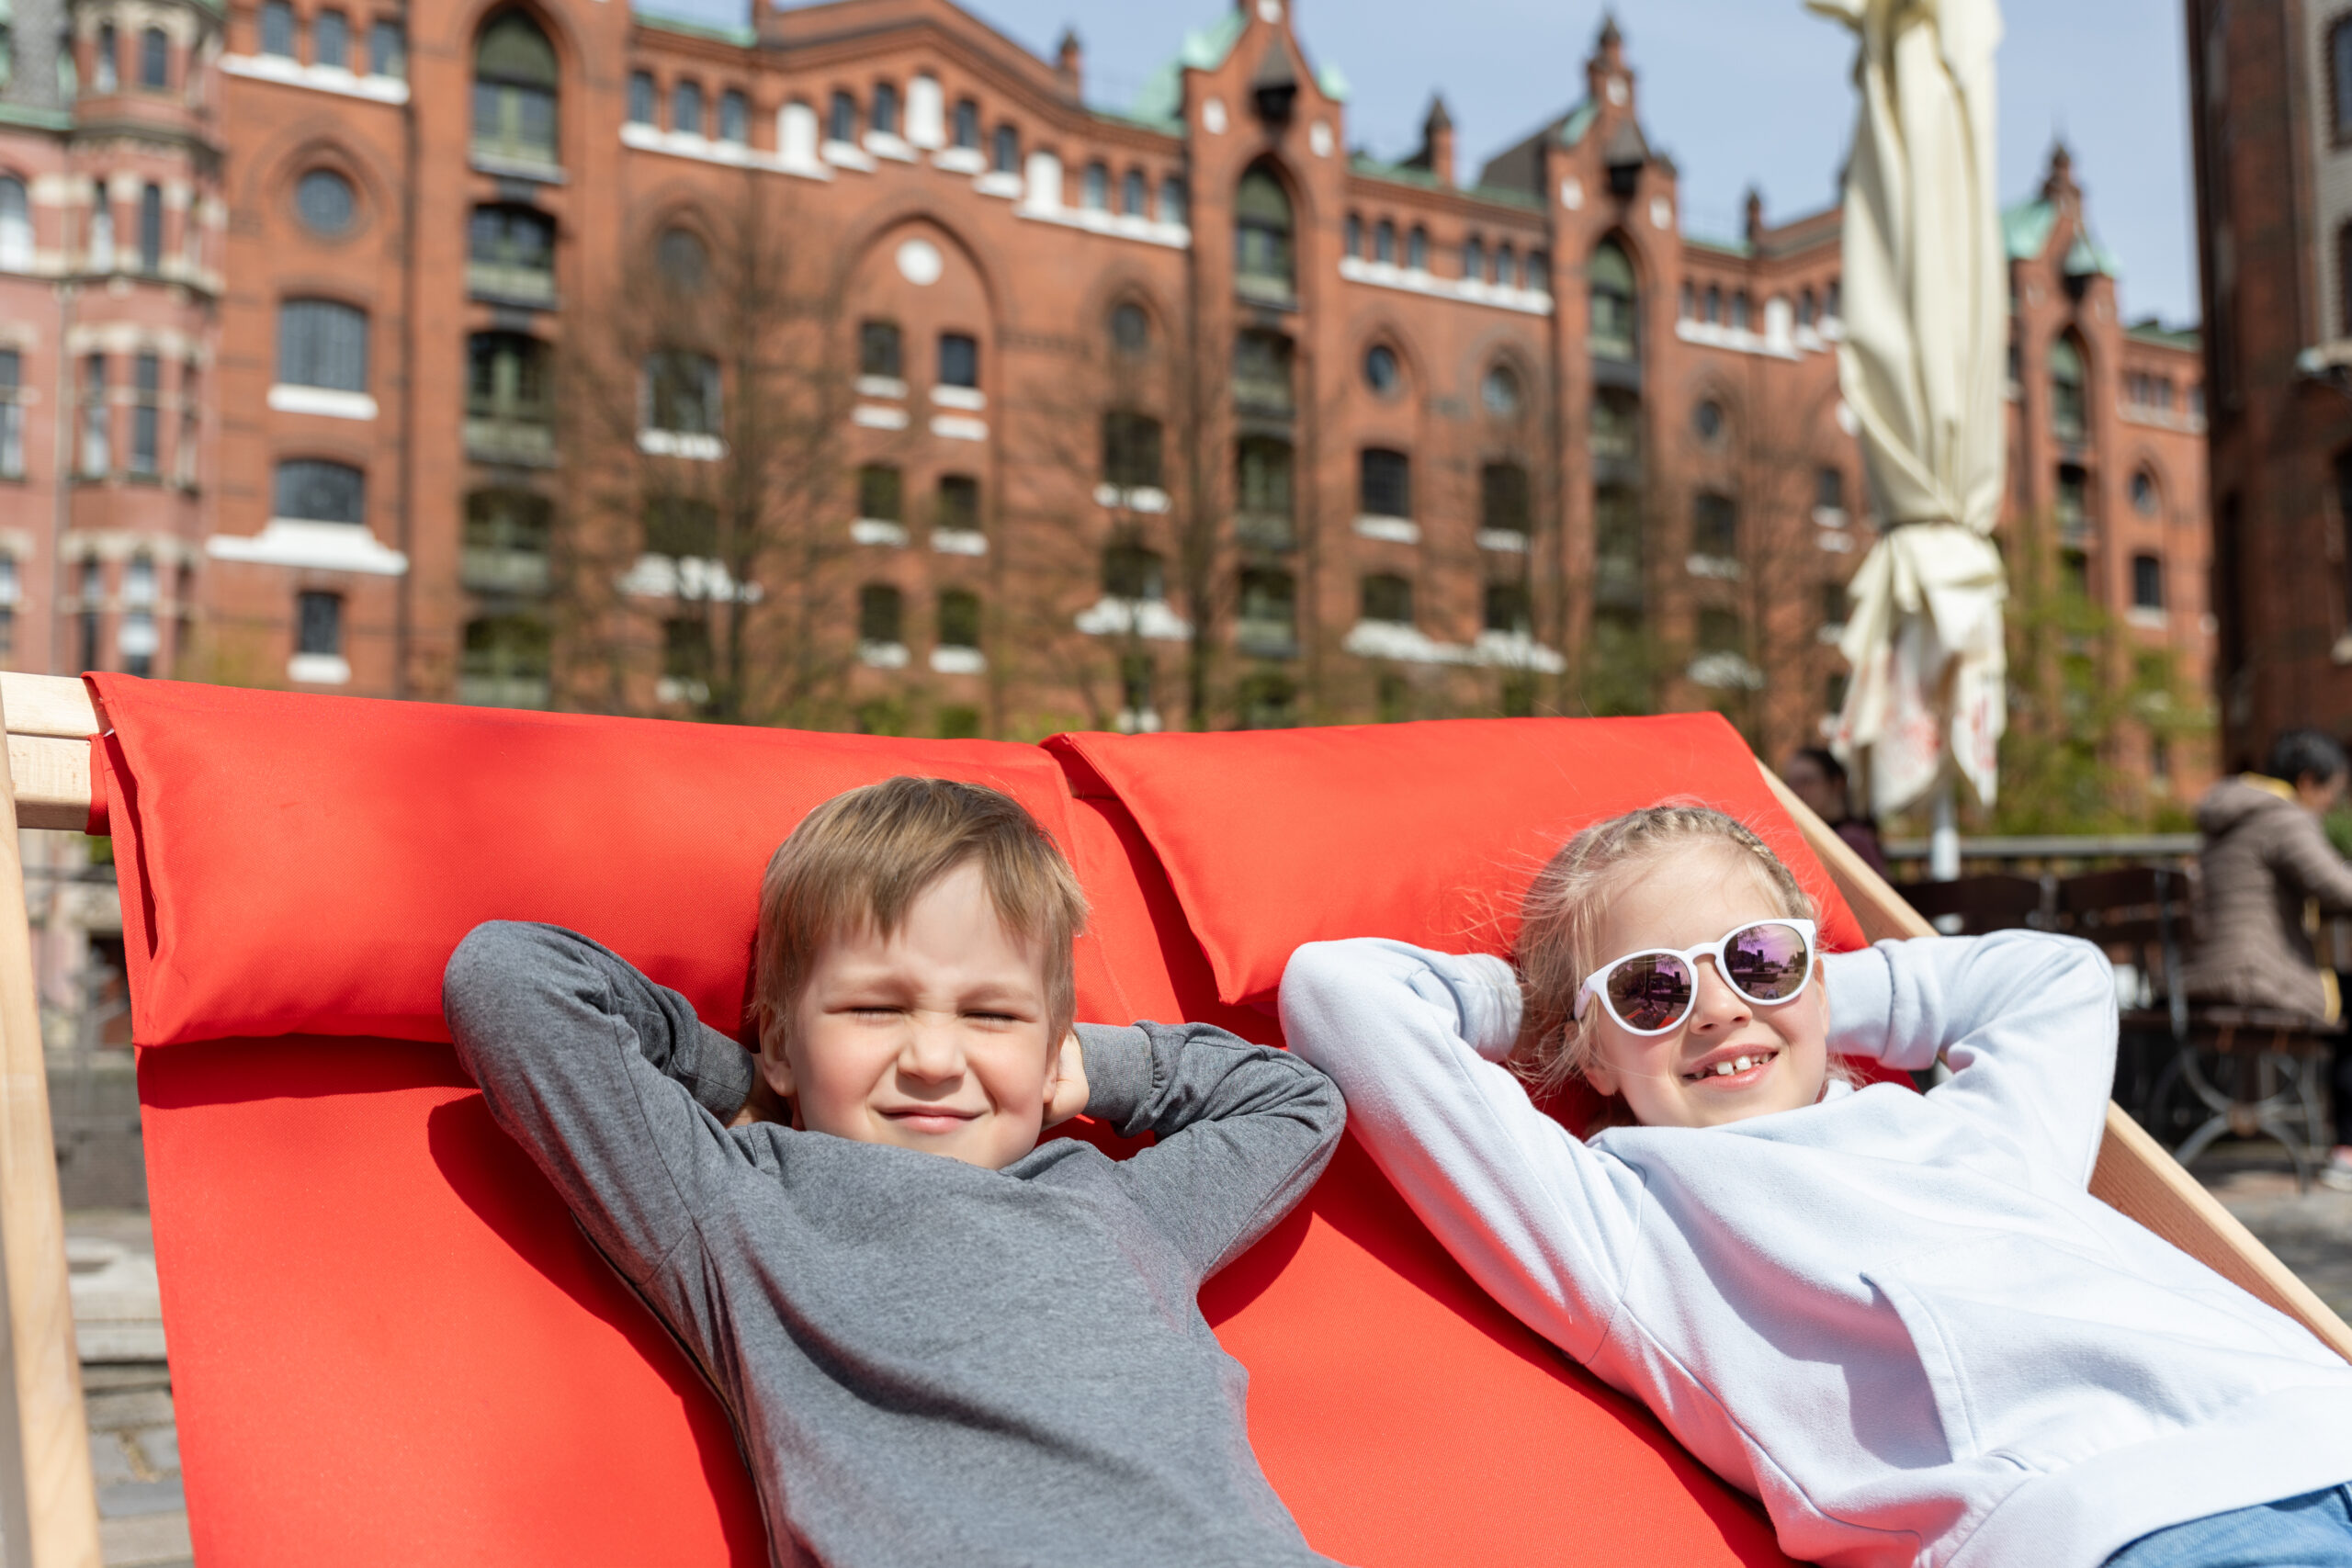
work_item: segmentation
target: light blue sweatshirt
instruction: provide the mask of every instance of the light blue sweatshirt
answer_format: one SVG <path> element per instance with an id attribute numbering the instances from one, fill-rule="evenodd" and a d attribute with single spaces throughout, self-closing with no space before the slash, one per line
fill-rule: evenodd
<path id="1" fill-rule="evenodd" d="M 2090 1195 L 2118 1033 L 2111 968 L 2098 950 L 2072 939 L 2018 932 L 1888 944 L 1825 959 L 1832 1051 L 1918 1070 L 1943 1053 L 1954 1077 L 1930 1093 L 1835 1083 L 1818 1104 L 1709 1129 L 1621 1126 L 1581 1142 L 1535 1109 L 1501 1060 L 1517 1036 L 1521 995 L 1509 964 L 1373 939 L 1307 945 L 1292 957 L 1280 993 L 1288 1044 L 1340 1083 L 1352 1128 L 1422 1219 L 1478 1281 L 1519 1317 L 1612 1385 L 1640 1398 L 1702 1463 L 1762 1501 L 1791 1556 L 1837 1565 L 2088 1568 L 2149 1530 L 2352 1480 L 2352 1369 L 2308 1332 Z"/>

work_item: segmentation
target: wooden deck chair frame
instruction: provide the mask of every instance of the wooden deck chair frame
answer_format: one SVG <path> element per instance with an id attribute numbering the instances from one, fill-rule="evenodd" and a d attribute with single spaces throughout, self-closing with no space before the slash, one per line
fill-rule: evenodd
<path id="1" fill-rule="evenodd" d="M 68 1275 L 28 920 L 0 917 L 0 1269 L 5 1270 L 6 1333 L 0 1336 L 0 1562 L 34 1568 L 101 1568 L 100 1540 L 67 1280 Z M 2099 1198 L 2306 1326 L 2351 1360 L 2352 1330 L 2121 1111 L 2111 1104 L 2090 1190 Z M 92 803 L 87 743 L 102 726 L 88 690 L 78 679 L 0 674 L 0 726 L 5 726 L 8 767 L 0 776 L 0 806 L 21 827 L 81 830 Z M 1769 784 L 1828 872 L 1870 940 L 1935 935 L 1928 923 L 1759 761 Z M 23 871 L 17 837 L 0 833 L 0 909 L 26 909 Z"/>

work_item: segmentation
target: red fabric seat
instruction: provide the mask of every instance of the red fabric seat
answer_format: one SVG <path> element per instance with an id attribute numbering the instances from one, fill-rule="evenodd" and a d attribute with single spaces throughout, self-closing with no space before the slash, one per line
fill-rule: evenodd
<path id="1" fill-rule="evenodd" d="M 439 1019 L 440 964 L 461 932 L 488 917 L 559 919 L 610 942 L 726 1029 L 740 1025 L 758 877 L 769 852 L 809 807 L 842 788 L 899 772 L 940 773 L 992 783 L 1020 796 L 1069 850 L 1094 907 L 1078 972 L 1082 1018 L 1204 1018 L 1273 1042 L 1263 1003 L 1297 941 L 1367 931 L 1500 946 L 1525 876 L 1576 822 L 1667 793 L 1703 793 L 1764 826 L 1821 892 L 1834 939 L 1853 928 L 1721 721 L 1526 721 L 1238 737 L 1066 738 L 1045 748 L 764 732 L 270 694 L 100 677 L 110 820 L 122 882 L 154 1224 L 198 1558 L 226 1564 L 763 1562 L 762 1527 L 722 1413 L 660 1328 L 609 1275 L 456 1067 Z M 1250 1431 L 1267 1472 L 1317 1548 L 1351 1562 L 1780 1563 L 1761 1514 L 1685 1457 L 1642 1412 L 1594 1383 L 1475 1290 L 1351 1143 L 1300 1212 L 1204 1291 L 1204 1311 L 1251 1372 Z"/>

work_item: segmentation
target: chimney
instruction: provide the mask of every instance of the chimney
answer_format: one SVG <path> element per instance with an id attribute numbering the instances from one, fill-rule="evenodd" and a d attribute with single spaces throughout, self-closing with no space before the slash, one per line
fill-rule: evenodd
<path id="1" fill-rule="evenodd" d="M 1751 249 L 1759 243 L 1764 231 L 1764 201 L 1759 188 L 1751 185 L 1747 192 L 1745 212 L 1745 236 Z"/>
<path id="2" fill-rule="evenodd" d="M 1057 45 L 1056 67 L 1057 79 L 1064 94 L 1073 101 L 1082 98 L 1082 45 L 1074 27 L 1067 27 Z"/>
<path id="3" fill-rule="evenodd" d="M 1421 148 L 1408 166 L 1427 168 L 1441 185 L 1450 187 L 1454 185 L 1454 152 L 1453 122 L 1442 95 L 1433 95 L 1424 123 L 1424 139 Z"/>

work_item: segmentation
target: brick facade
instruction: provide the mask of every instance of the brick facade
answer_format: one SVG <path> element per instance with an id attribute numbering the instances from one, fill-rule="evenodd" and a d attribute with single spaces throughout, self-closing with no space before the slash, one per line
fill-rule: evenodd
<path id="1" fill-rule="evenodd" d="M 1838 217 L 1833 210 L 1713 242 L 1682 234 L 1675 167 L 1647 145 L 1623 39 L 1604 28 L 1577 107 L 1463 180 L 1442 103 L 1419 156 L 1392 166 L 1349 152 L 1344 85 L 1306 50 L 1281 0 L 1256 0 L 1204 28 L 1127 111 L 1087 107 L 1077 41 L 1039 61 L 944 0 L 854 0 L 764 13 L 742 34 L 659 22 L 592 0 L 520 6 L 232 4 L 209 81 L 224 288 L 170 284 L 197 313 L 218 423 L 172 516 L 147 517 L 128 480 L 75 486 L 69 552 L 105 525 L 195 558 L 205 615 L 193 645 L 164 639 L 156 669 L 259 684 L 956 733 L 1720 705 L 1772 751 L 1814 736 L 1841 666 L 1829 639 L 1870 531 L 1859 455 L 1837 392 Z M 2113 276 L 2064 163 L 2008 218 L 2019 330 L 2013 514 L 2064 517 L 2071 570 L 2136 639 L 2205 680 L 2203 477 L 2196 343 L 2120 321 Z M 0 128 L 0 159 L 60 158 L 96 130 L 87 94 L 53 126 Z M 80 242 L 60 238 L 6 288 L 54 314 L 55 279 L 92 271 Z M 44 539 L 43 458 L 0 504 L 28 573 Z M 2201 756 L 2157 769 L 2194 785 Z"/>
<path id="2" fill-rule="evenodd" d="M 2214 592 L 2221 626 L 2216 664 L 2224 755 L 2233 767 L 2255 764 L 2278 729 L 2307 725 L 2352 735 L 2352 72 L 2335 68 L 2352 9 L 2335 0 L 2277 0 L 2223 6 L 2216 0 L 2188 0 L 2186 13 L 2211 400 Z"/>

